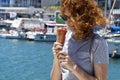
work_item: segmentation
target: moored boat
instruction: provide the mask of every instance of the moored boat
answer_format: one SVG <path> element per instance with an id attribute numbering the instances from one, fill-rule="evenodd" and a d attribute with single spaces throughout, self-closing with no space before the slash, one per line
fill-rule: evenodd
<path id="1" fill-rule="evenodd" d="M 115 56 L 112 56 L 112 54 L 109 54 L 110 59 L 111 58 L 115 58 L 113 59 L 117 58 L 120 58 L 120 54 L 116 54 Z"/>
<path id="2" fill-rule="evenodd" d="M 56 31 L 58 27 L 66 27 L 66 24 L 59 24 L 53 21 L 48 21 L 46 22 L 45 20 L 44 25 L 44 29 L 43 27 L 42 32 L 35 32 L 35 35 L 33 35 L 34 37 L 34 41 L 47 41 L 52 42 L 56 40 Z"/>

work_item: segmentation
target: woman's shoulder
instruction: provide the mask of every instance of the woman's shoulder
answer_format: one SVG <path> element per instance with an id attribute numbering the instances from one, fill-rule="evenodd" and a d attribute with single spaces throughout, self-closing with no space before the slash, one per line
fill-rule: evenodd
<path id="1" fill-rule="evenodd" d="M 106 41 L 103 37 L 98 34 L 94 34 L 94 39 L 97 41 Z"/>
<path id="2" fill-rule="evenodd" d="M 95 34 L 94 40 L 94 44 L 97 45 L 102 45 L 100 46 L 104 45 L 105 46 L 106 45 L 107 47 L 107 42 L 104 38 L 97 34 Z"/>
<path id="3" fill-rule="evenodd" d="M 109 58 L 108 54 L 109 54 L 107 41 L 102 37 L 97 34 L 96 34 L 93 47 L 93 51 L 95 52 L 94 55 L 95 53 L 94 57 L 95 55 L 94 60 L 95 65 L 96 64 L 101 63 L 108 63 L 109 62 Z"/>

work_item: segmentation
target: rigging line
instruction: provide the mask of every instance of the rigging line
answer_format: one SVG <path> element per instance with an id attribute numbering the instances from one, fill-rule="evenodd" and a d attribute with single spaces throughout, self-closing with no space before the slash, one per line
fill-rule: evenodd
<path id="1" fill-rule="evenodd" d="M 110 10 L 110 11 L 108 19 L 110 21 L 113 10 L 116 2 L 116 0 L 114 0 L 112 7 Z M 108 26 L 104 28 L 104 33 L 106 33 L 107 32 L 107 28 Z"/>
<path id="2" fill-rule="evenodd" d="M 116 1 L 117 0 L 114 0 L 112 7 L 109 14 L 108 20 L 112 19 L 110 18 L 112 14 Z"/>

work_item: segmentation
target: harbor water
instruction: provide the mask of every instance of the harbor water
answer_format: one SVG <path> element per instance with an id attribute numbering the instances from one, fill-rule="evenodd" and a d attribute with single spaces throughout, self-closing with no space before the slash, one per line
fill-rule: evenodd
<path id="1" fill-rule="evenodd" d="M 0 80 L 50 80 L 50 70 L 51 72 L 53 58 L 51 49 L 53 44 L 53 42 L 37 42 L 33 41 L 17 40 L 4 39 L 0 39 Z M 120 59 L 111 59 L 110 57 L 109 62 L 110 62 L 109 65 L 108 76 L 108 80 L 119 80 L 120 70 Z"/>

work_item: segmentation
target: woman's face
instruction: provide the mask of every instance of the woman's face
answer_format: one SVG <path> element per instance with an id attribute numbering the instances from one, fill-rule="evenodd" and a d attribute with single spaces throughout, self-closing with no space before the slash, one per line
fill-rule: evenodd
<path id="1" fill-rule="evenodd" d="M 68 26 L 69 29 L 73 32 L 74 32 L 74 25 L 71 19 L 71 12 L 70 14 L 69 10 L 65 10 L 64 16 L 68 17 L 67 18 L 65 21 L 65 22 Z"/>

